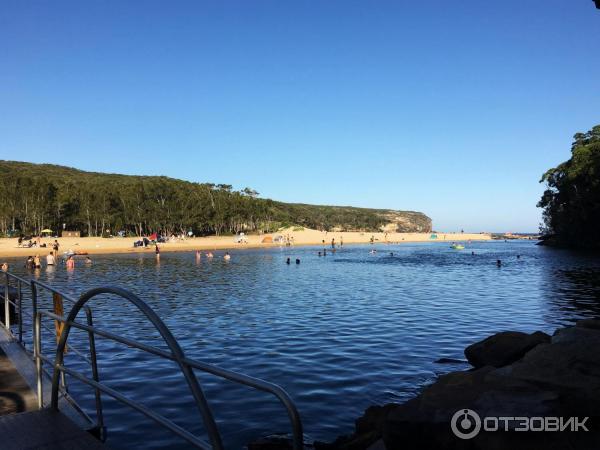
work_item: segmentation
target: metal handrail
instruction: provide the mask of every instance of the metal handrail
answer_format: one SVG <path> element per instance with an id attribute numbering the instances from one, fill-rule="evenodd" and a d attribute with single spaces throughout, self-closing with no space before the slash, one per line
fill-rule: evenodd
<path id="1" fill-rule="evenodd" d="M 277 385 L 272 383 L 228 370 L 186 357 L 178 343 L 166 325 L 148 305 L 131 292 L 117 287 L 106 287 L 93 289 L 85 293 L 75 300 L 52 287 L 36 280 L 26 280 L 7 272 L 5 298 L 9 302 L 9 277 L 16 279 L 18 286 L 18 305 L 22 304 L 21 283 L 30 285 L 32 295 L 34 344 L 33 356 L 36 366 L 38 401 L 40 409 L 43 405 L 42 395 L 42 375 L 44 362 L 53 366 L 50 407 L 58 410 L 58 398 L 61 384 L 66 390 L 66 374 L 94 388 L 96 396 L 96 420 L 102 439 L 105 434 L 102 410 L 101 393 L 108 395 L 140 412 L 198 448 L 207 449 L 222 450 L 223 446 L 218 429 L 210 408 L 193 369 L 201 370 L 207 373 L 274 395 L 284 406 L 291 424 L 294 450 L 301 450 L 303 446 L 303 433 L 301 420 L 297 409 L 287 392 Z M 94 335 L 100 336 L 172 361 L 177 363 L 191 391 L 209 437 L 210 443 L 203 440 L 181 427 L 169 419 L 153 411 L 146 406 L 130 399 L 99 381 Z M 92 310 L 86 303 L 101 294 L 112 294 L 127 300 L 138 308 L 154 326 L 168 347 L 168 351 L 94 327 L 92 316 Z M 64 365 L 64 353 L 71 327 L 87 331 L 91 355 L 89 361 L 81 352 L 74 352 L 92 365 L 92 379 Z M 42 317 L 49 318 L 64 324 L 57 347 L 54 361 L 42 354 L 41 342 Z M 52 312 L 38 308 L 38 287 L 58 294 L 74 305 L 66 318 Z M 82 308 L 86 314 L 87 324 L 76 322 L 76 317 Z M 19 305 L 19 342 L 22 343 L 22 310 Z M 9 318 L 5 325 L 10 333 L 10 323 Z"/>
<path id="2" fill-rule="evenodd" d="M 5 291 L 4 295 L 5 309 L 5 327 L 9 334 L 12 335 L 10 319 L 10 303 L 18 309 L 18 343 L 28 352 L 23 341 L 23 315 L 32 316 L 33 334 L 33 357 L 36 367 L 36 390 L 39 410 L 44 407 L 43 388 L 43 374 L 48 372 L 43 368 L 44 359 L 42 352 L 42 340 L 41 333 L 42 325 L 45 329 L 49 329 L 38 320 L 38 287 L 50 292 L 58 294 L 64 300 L 72 304 L 76 302 L 72 297 L 45 283 L 32 279 L 28 280 L 7 271 L 5 275 Z M 99 380 L 94 333 L 88 333 L 89 359 L 84 355 L 82 351 L 71 345 L 70 346 L 74 353 L 80 357 L 91 366 L 93 378 Z M 95 389 L 96 425 L 101 441 L 105 439 L 105 430 L 101 394 L 101 390 Z M 31 293 L 32 311 L 31 315 L 23 311 L 23 297 L 22 288 L 23 284 L 29 286 Z M 61 377 L 64 398 L 80 412 L 86 420 L 92 423 L 91 417 L 79 408 L 77 404 L 68 397 L 66 378 L 63 373 Z M 17 304 L 10 299 L 10 279 L 17 281 Z M 86 306 L 84 309 L 88 325 L 93 325 L 92 309 Z"/>

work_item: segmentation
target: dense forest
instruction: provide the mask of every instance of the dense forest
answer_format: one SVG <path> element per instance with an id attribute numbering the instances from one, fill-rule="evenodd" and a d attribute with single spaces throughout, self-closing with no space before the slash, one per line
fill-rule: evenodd
<path id="1" fill-rule="evenodd" d="M 61 166 L 0 160 L 0 233 L 7 235 L 18 233 L 37 234 L 44 229 L 59 230 L 77 230 L 88 236 L 107 236 L 122 231 L 128 234 L 144 235 L 159 231 L 166 234 L 192 232 L 196 235 L 221 234 L 264 231 L 269 232 L 292 225 L 327 230 L 333 229 L 375 231 L 391 222 L 397 224 L 398 231 L 430 231 L 432 221 L 422 213 L 347 207 L 290 204 L 259 198 L 257 192 L 249 188 L 237 191 L 224 184 L 194 183 L 161 176 L 136 176 L 87 172 Z"/>
<path id="2" fill-rule="evenodd" d="M 547 171 L 540 181 L 547 184 L 547 188 L 537 206 L 544 208 L 543 216 L 544 220 L 542 231 L 551 237 L 550 242 L 567 246 L 600 249 L 600 241 L 597 236 L 600 225 L 600 124 L 586 133 L 579 133 L 575 134 L 571 150 L 572 155 L 570 159 Z"/>

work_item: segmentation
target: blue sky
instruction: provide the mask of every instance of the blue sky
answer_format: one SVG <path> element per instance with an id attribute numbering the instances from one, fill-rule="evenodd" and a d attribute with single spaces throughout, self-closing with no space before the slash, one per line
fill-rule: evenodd
<path id="1" fill-rule="evenodd" d="M 0 10 L 0 159 L 63 164 L 86 170 L 135 174 L 158 174 L 195 181 L 233 184 L 235 188 L 252 187 L 264 196 L 285 201 L 420 210 L 431 216 L 438 230 L 536 231 L 541 215 L 535 205 L 544 187 L 537 182 L 545 170 L 568 158 L 572 135 L 600 123 L 600 14 L 591 0 L 423 1 L 299 1 L 49 2 L 3 1 Z"/>

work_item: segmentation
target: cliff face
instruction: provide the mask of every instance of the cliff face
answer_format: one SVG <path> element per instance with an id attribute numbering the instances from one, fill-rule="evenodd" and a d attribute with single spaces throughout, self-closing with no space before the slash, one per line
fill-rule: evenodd
<path id="1" fill-rule="evenodd" d="M 392 232 L 430 232 L 432 225 L 431 218 L 420 212 L 383 209 L 377 209 L 346 206 L 316 205 L 274 202 L 273 216 L 283 222 L 305 226 L 314 229 L 321 229 L 333 231 L 355 231 L 376 232 L 381 231 Z"/>
<path id="2" fill-rule="evenodd" d="M 387 223 L 382 229 L 387 232 L 432 232 L 432 219 L 420 212 L 406 211 L 389 211 L 383 215 Z"/>

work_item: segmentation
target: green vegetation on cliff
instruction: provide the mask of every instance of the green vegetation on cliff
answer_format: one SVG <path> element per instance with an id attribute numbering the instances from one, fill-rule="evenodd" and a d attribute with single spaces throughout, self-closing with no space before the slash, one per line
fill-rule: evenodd
<path id="1" fill-rule="evenodd" d="M 233 190 L 231 185 L 188 182 L 161 176 L 135 176 L 86 172 L 62 166 L 6 161 L 0 161 L 0 233 L 5 234 L 13 230 L 36 234 L 46 227 L 54 230 L 75 229 L 92 236 L 115 233 L 121 230 L 136 234 L 145 234 L 156 231 L 175 233 L 191 230 L 197 235 L 233 233 L 241 231 L 272 231 L 282 226 L 295 225 L 327 230 L 333 229 L 375 231 L 391 224 L 399 231 L 431 231 L 431 220 L 422 213 L 349 207 L 291 204 L 258 198 L 258 192 L 248 188 L 240 191 Z"/>
<path id="2" fill-rule="evenodd" d="M 600 225 L 600 124 L 586 133 L 575 133 L 571 151 L 572 155 L 570 159 L 547 171 L 540 181 L 547 183 L 547 188 L 537 206 L 544 208 L 543 216 L 544 220 L 543 233 L 554 235 L 552 239 L 556 244 L 568 246 L 600 249 L 600 242 L 597 236 Z"/>

